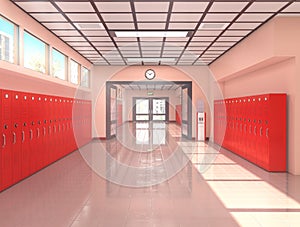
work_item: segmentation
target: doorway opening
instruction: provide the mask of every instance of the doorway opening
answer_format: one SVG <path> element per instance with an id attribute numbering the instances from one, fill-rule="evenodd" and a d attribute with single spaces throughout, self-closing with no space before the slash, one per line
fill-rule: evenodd
<path id="1" fill-rule="evenodd" d="M 180 118 L 181 132 L 181 136 L 192 140 L 192 81 L 106 81 L 106 138 L 109 139 L 113 138 L 117 135 L 118 126 L 127 121 L 142 122 L 163 122 L 168 123 L 171 121 L 175 121 L 175 116 Z M 176 91 L 178 94 L 178 103 L 176 105 L 172 103 L 168 94 L 171 94 L 171 91 Z M 133 93 L 130 97 L 128 97 L 122 93 Z M 180 106 L 180 113 L 177 112 L 177 105 Z M 145 94 L 142 96 L 137 94 L 141 93 Z M 164 95 L 155 95 L 160 94 L 164 93 Z"/>

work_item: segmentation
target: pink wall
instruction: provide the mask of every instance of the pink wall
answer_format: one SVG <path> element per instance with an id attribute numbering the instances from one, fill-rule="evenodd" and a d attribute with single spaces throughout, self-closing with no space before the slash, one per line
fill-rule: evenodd
<path id="1" fill-rule="evenodd" d="M 224 97 L 234 97 L 264 93 L 278 93 L 282 92 L 287 93 L 288 97 L 288 169 L 290 173 L 300 175 L 300 144 L 297 140 L 300 135 L 300 121 L 296 116 L 300 116 L 300 80 L 298 75 L 300 74 L 300 45 L 298 44 L 300 39 L 300 32 L 298 28 L 300 23 L 300 17 L 276 17 L 247 38 L 241 43 L 224 55 L 214 63 L 210 67 L 216 78 L 218 78 L 223 87 Z"/>
<path id="2" fill-rule="evenodd" d="M 201 99 L 205 101 L 206 111 L 207 109 L 208 122 L 210 119 L 210 113 L 207 100 L 201 88 L 197 84 L 194 79 L 185 73 L 180 70 L 173 67 L 167 66 L 130 66 L 122 69 L 113 74 L 113 73 L 106 75 L 106 77 L 102 77 L 101 74 L 105 74 L 105 69 L 100 67 L 97 70 L 96 66 L 93 72 L 93 84 L 102 84 L 101 89 L 93 87 L 93 95 L 95 99 L 94 114 L 95 129 L 96 131 L 94 135 L 96 137 L 105 137 L 106 120 L 105 115 L 106 111 L 105 94 L 105 80 L 118 81 L 145 81 L 144 72 L 149 68 L 155 69 L 156 73 L 156 78 L 153 80 L 174 81 L 192 81 L 192 88 L 193 92 L 192 97 L 194 106 L 196 104 L 196 100 Z M 209 124 L 207 128 L 207 135 L 210 135 Z M 194 126 L 195 120 L 193 119 L 193 136 L 195 130 Z M 201 75 L 201 71 L 199 67 L 198 70 L 199 78 Z M 193 113 L 193 118 L 196 116 Z"/>

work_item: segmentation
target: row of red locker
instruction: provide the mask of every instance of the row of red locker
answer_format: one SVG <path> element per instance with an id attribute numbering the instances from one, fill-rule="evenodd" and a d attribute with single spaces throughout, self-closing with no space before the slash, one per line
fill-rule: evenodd
<path id="1" fill-rule="evenodd" d="M 0 90 L 1 97 L 0 100 L 1 145 L 0 152 L 0 191 L 5 189 L 71 152 L 83 145 L 91 140 L 91 105 L 90 101 L 76 99 L 36 94 L 6 90 Z"/>
<path id="2" fill-rule="evenodd" d="M 221 100 L 216 100 L 214 103 L 214 141 L 218 144 L 230 150 L 248 160 L 269 171 L 286 171 L 286 94 L 264 94 L 266 95 L 261 95 Z"/>

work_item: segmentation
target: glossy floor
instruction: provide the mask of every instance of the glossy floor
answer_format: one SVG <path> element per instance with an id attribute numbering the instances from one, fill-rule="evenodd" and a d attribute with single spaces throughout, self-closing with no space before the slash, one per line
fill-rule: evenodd
<path id="1" fill-rule="evenodd" d="M 107 227 L 132 226 L 146 227 L 151 226 L 167 227 L 194 226 L 220 226 L 224 227 L 239 226 L 255 227 L 260 226 L 300 226 L 300 178 L 284 173 L 269 173 L 225 150 L 219 150 L 202 142 L 186 141 L 180 137 L 180 128 L 174 124 L 143 124 L 127 124 L 119 129 L 116 139 L 108 141 L 95 140 L 82 148 L 5 191 L 0 194 L 0 226 L 40 227 L 81 226 L 86 227 L 103 226 Z"/>

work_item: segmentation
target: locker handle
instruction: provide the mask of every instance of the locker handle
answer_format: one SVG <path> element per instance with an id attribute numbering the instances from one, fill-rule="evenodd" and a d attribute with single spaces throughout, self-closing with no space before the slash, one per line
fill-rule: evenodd
<path id="1" fill-rule="evenodd" d="M 244 131 L 246 134 L 247 130 L 247 125 L 245 123 L 244 127 Z"/>
<path id="2" fill-rule="evenodd" d="M 48 129 L 49 133 L 50 135 L 51 133 L 51 127 L 50 125 Z"/>
<path id="3" fill-rule="evenodd" d="M 17 133 L 13 132 L 13 144 L 16 144 L 16 134 Z"/>
<path id="4" fill-rule="evenodd" d="M 249 126 L 249 134 L 251 134 L 251 128 L 252 128 L 250 124 Z"/>
<path id="5" fill-rule="evenodd" d="M 46 133 L 46 129 L 47 128 L 43 127 L 43 134 L 45 137 Z"/>
<path id="6" fill-rule="evenodd" d="M 267 128 L 266 131 L 266 137 L 269 138 L 269 128 Z"/>
<path id="7" fill-rule="evenodd" d="M 22 144 L 25 140 L 25 134 L 23 130 L 22 133 Z"/>
<path id="8" fill-rule="evenodd" d="M 30 132 L 30 140 L 34 139 L 33 138 L 33 134 L 32 130 L 28 131 Z"/>
<path id="9" fill-rule="evenodd" d="M 40 136 L 40 131 L 38 127 L 37 129 L 37 138 L 41 137 Z"/>
<path id="10" fill-rule="evenodd" d="M 53 129 L 54 127 L 54 133 L 56 133 L 56 126 L 54 124 Z"/>
<path id="11" fill-rule="evenodd" d="M 3 134 L 3 143 L 2 147 L 4 148 L 6 145 L 6 136 L 7 135 Z"/>
<path id="12" fill-rule="evenodd" d="M 255 125 L 253 132 L 255 136 L 256 134 L 256 126 Z"/>
<path id="13" fill-rule="evenodd" d="M 260 127 L 260 136 L 262 136 L 262 127 Z"/>

